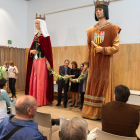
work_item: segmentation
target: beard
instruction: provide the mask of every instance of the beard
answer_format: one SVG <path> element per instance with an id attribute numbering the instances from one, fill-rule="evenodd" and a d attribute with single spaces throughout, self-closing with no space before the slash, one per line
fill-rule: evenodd
<path id="1" fill-rule="evenodd" d="M 98 16 L 97 17 L 98 19 L 102 19 L 104 17 L 104 13 L 102 14 L 101 14 Z"/>

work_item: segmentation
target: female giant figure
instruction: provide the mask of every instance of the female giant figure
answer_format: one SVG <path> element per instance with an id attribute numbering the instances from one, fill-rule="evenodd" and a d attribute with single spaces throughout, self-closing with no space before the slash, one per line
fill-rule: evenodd
<path id="1" fill-rule="evenodd" d="M 45 16 L 44 18 L 38 17 L 36 15 L 35 26 L 35 35 L 29 51 L 28 58 L 27 71 L 26 75 L 26 79 L 25 94 L 34 96 L 37 101 L 37 105 L 40 106 L 46 105 L 52 103 L 52 102 L 54 98 L 53 79 L 53 75 L 49 75 L 49 71 L 50 67 L 53 68 L 52 49 L 51 44 L 50 37 L 48 33 L 47 28 L 45 21 Z"/>

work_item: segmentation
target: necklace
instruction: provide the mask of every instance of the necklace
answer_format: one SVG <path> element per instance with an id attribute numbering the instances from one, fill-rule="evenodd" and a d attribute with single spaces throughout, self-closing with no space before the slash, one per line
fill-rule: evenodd
<path id="1" fill-rule="evenodd" d="M 98 26 L 97 25 L 98 30 L 96 32 L 98 35 L 100 32 L 101 28 L 105 27 L 107 25 L 104 23 L 108 22 L 106 21 L 102 24 L 104 25 Z"/>

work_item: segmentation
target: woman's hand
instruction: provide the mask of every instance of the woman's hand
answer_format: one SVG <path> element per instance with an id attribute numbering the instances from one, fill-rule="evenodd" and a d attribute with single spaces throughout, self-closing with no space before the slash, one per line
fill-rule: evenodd
<path id="1" fill-rule="evenodd" d="M 38 51 L 36 50 L 31 50 L 30 53 L 35 54 L 33 55 L 38 54 Z"/>
<path id="2" fill-rule="evenodd" d="M 73 79 L 71 80 L 75 82 L 77 80 L 78 79 Z"/>
<path id="3" fill-rule="evenodd" d="M 96 53 L 101 53 L 102 52 L 102 48 L 103 47 L 99 46 L 95 49 L 96 51 Z"/>
<path id="4" fill-rule="evenodd" d="M 70 79 L 71 78 L 75 77 L 75 75 L 69 75 Z"/>
<path id="5" fill-rule="evenodd" d="M 14 73 L 16 73 L 15 69 L 13 72 Z"/>

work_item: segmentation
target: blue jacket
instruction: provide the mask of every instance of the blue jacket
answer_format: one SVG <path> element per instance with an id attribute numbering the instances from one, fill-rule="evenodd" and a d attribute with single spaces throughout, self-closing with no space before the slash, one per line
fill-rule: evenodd
<path id="1" fill-rule="evenodd" d="M 43 135 L 39 132 L 38 128 L 38 124 L 34 122 L 15 122 L 11 121 L 11 118 L 14 117 L 13 115 L 9 117 L 4 119 L 0 124 L 0 140 L 4 140 L 2 139 L 8 134 L 15 128 L 18 126 L 24 126 L 24 127 L 17 131 L 9 140 L 43 140 Z"/>

